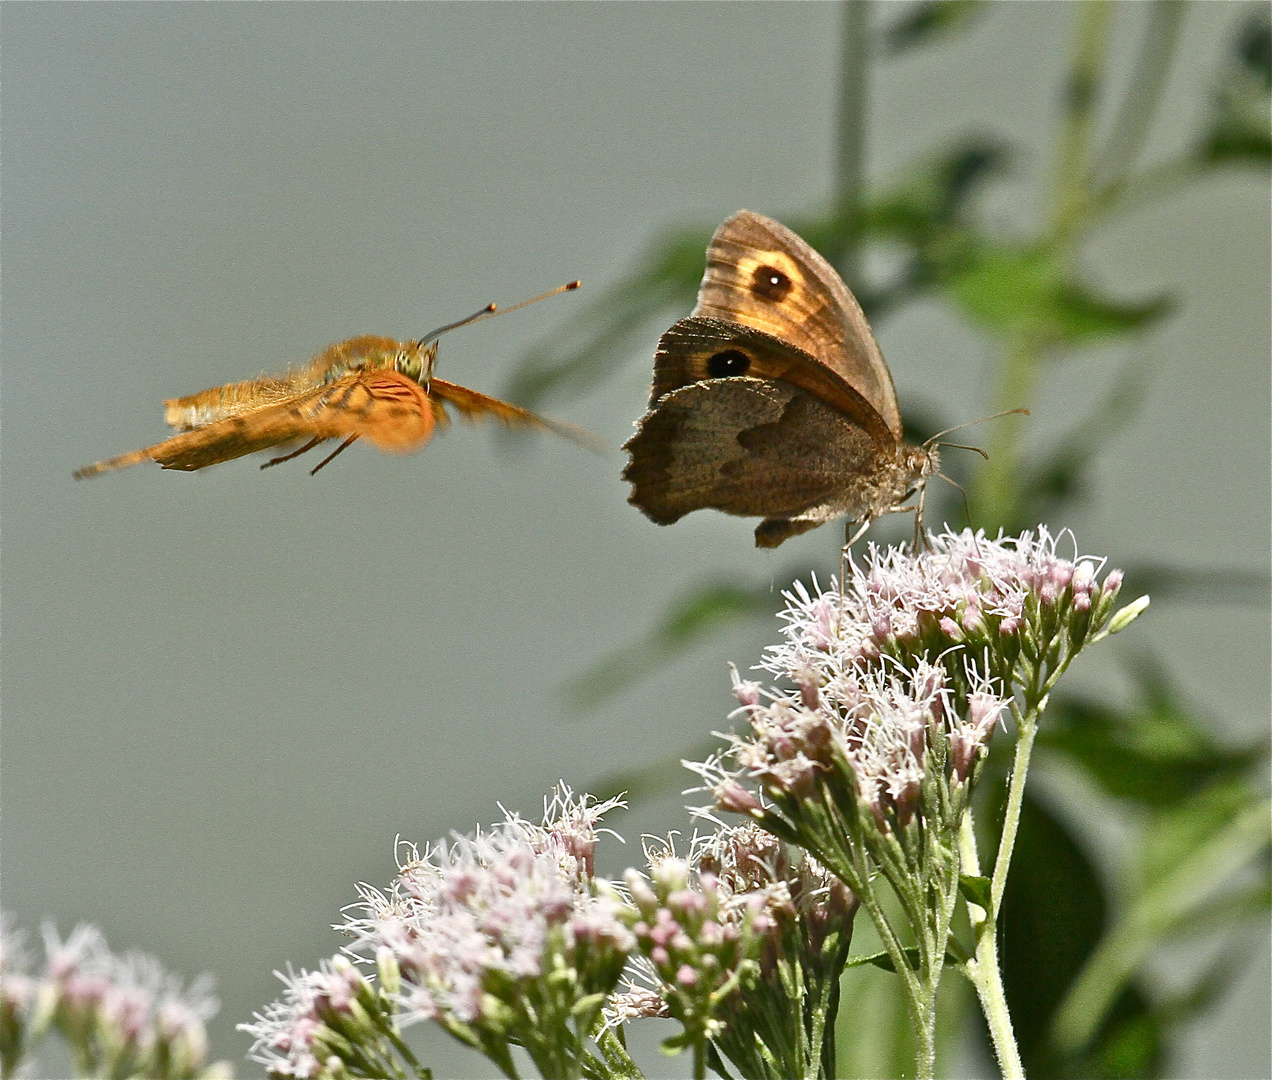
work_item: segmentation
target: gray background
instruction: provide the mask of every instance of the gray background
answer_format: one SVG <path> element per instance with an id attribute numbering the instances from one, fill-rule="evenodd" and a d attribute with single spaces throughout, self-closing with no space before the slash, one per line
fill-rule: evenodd
<path id="1" fill-rule="evenodd" d="M 752 548 L 752 522 L 704 513 L 659 530 L 626 504 L 620 464 L 545 438 L 509 443 L 461 426 L 405 460 L 357 447 L 314 480 L 298 464 L 259 474 L 249 459 L 191 477 L 143 467 L 76 485 L 71 468 L 161 438 L 160 399 L 298 363 L 328 343 L 367 331 L 408 338 L 494 299 L 505 305 L 578 275 L 595 296 L 669 223 L 714 223 L 741 206 L 780 216 L 821 209 L 829 195 L 840 13 L 834 5 L 8 5 L 3 8 L 3 903 L 25 925 L 96 920 L 117 948 L 147 948 L 179 972 L 215 971 L 225 1006 L 213 1032 L 218 1053 L 238 1059 L 247 1043 L 231 1026 L 276 996 L 272 967 L 314 963 L 340 943 L 328 930 L 357 881 L 388 882 L 395 834 L 421 841 L 498 817 L 496 801 L 532 816 L 558 776 L 585 790 L 617 771 L 688 753 L 730 710 L 726 660 L 749 666 L 771 629 L 723 633 L 595 713 L 568 717 L 559 690 L 568 677 L 637 638 L 683 588 L 720 575 L 783 587 L 795 573 L 834 566 L 838 529 L 813 532 L 770 554 Z M 1156 371 L 1142 414 L 1099 465 L 1094 503 L 1071 519 L 1083 551 L 1196 566 L 1265 569 L 1269 542 L 1268 192 L 1265 173 L 1220 175 L 1098 237 L 1085 255 L 1093 279 L 1127 299 L 1174 291 L 1181 311 L 1136 347 Z M 1006 229 L 1032 222 L 1039 174 L 1048 168 L 1073 7 L 1001 4 L 966 38 L 875 67 L 867 151 L 876 181 L 962 131 L 1001 130 L 1028 151 L 985 210 Z M 1224 733 L 1247 738 L 1268 726 L 1268 616 L 1259 606 L 1161 605 L 1135 633 L 1159 651 Z M 878 327 L 903 400 L 961 419 L 984 414 L 993 350 L 936 303 L 914 306 Z M 1268 940 L 1256 932 L 1243 982 L 1184 1048 L 1179 1075 L 1268 1076 Z M 442 376 L 497 394 L 522 351 L 580 309 L 577 295 L 452 335 L 441 344 Z M 1207 2 L 1191 12 L 1151 155 L 1169 154 L 1204 115 L 1212 73 L 1244 6 Z M 1061 362 L 1050 373 L 1029 430 L 1039 447 L 1082 417 L 1128 352 L 1110 347 Z M 650 325 L 622 372 L 584 401 L 550 411 L 621 443 L 644 404 L 652 348 L 663 325 Z M 674 792 L 617 822 L 630 841 L 606 868 L 636 860 L 639 832 L 684 824 Z M 1121 693 L 1112 647 L 1074 676 Z M 489 1070 L 441 1045 L 439 1072 Z M 1112 855 L 1135 833 L 1110 827 L 1092 841 Z M 1119 11 L 1119 57 L 1143 12 Z M 1182 954 L 1159 966 L 1163 980 L 1191 961 Z"/>

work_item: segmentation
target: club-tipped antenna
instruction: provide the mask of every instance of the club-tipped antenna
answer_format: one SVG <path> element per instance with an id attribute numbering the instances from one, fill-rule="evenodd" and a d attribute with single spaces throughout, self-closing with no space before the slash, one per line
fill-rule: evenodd
<path id="1" fill-rule="evenodd" d="M 423 336 L 418 339 L 420 345 L 436 340 L 443 334 L 455 329 L 472 323 L 484 317 L 488 317 L 497 311 L 497 306 L 493 301 L 473 314 L 460 320 L 445 325 Z"/>
<path id="2" fill-rule="evenodd" d="M 932 436 L 923 443 L 924 448 L 935 444 L 945 435 L 991 420 L 1014 414 L 1030 415 L 1029 410 L 1024 408 L 1016 408 L 1014 409 L 1006 410 L 969 422 L 954 426 Z M 957 448 L 976 450 L 984 455 L 983 451 L 975 447 L 964 446 L 957 444 L 941 444 Z"/>
<path id="3" fill-rule="evenodd" d="M 554 289 L 506 308 L 500 308 L 493 302 L 466 318 L 446 325 L 420 338 L 418 342 L 421 346 L 436 339 L 448 331 L 499 315 L 507 314 L 561 293 L 575 290 L 581 286 L 581 281 L 576 279 Z"/>

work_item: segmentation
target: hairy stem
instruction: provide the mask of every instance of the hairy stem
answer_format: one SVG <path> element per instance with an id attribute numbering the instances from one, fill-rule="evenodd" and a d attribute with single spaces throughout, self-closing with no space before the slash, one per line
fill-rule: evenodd
<path id="1" fill-rule="evenodd" d="M 1003 1078 L 1007 1080 L 1024 1080 L 1024 1072 L 1005 996 L 997 953 L 997 908 L 989 912 L 969 901 L 967 906 L 975 941 L 975 955 L 964 964 L 964 972 L 976 990 Z M 959 842 L 963 866 L 979 876 L 979 863 L 972 817 L 970 808 L 960 828 Z"/>

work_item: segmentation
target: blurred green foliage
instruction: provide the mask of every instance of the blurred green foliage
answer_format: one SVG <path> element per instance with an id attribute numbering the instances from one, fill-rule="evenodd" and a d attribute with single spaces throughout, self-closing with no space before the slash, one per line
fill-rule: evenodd
<path id="1" fill-rule="evenodd" d="M 1062 762 L 1104 801 L 1119 808 L 1142 837 L 1122 866 L 1096 871 L 1081 836 L 1082 808 L 1027 800 L 1002 912 L 1000 953 L 1013 1021 L 1029 1076 L 1152 1078 L 1166 1075 L 1174 1032 L 1219 999 L 1242 958 L 1223 951 L 1179 993 L 1155 994 L 1143 974 L 1143 962 L 1158 945 L 1190 933 L 1224 940 L 1234 925 L 1267 917 L 1271 899 L 1266 744 L 1226 747 L 1178 687 L 1146 654 L 1129 671 L 1139 699 L 1127 707 L 1073 695 L 1052 702 L 1042 724 L 1037 762 Z M 887 281 L 858 282 L 858 296 L 872 322 L 919 298 L 937 297 L 979 331 L 1000 363 L 991 410 L 1031 405 L 1041 373 L 1055 356 L 1116 338 L 1134 342 L 1177 309 L 1170 295 L 1112 298 L 1083 276 L 1077 254 L 1084 239 L 1126 213 L 1225 168 L 1267 169 L 1272 160 L 1272 27 L 1266 5 L 1251 4 L 1225 56 L 1217 57 L 1209 110 L 1187 149 L 1171 159 L 1140 169 L 1138 159 L 1165 86 L 1186 6 L 1174 0 L 1155 0 L 1145 16 L 1129 81 L 1116 101 L 1106 86 L 1110 25 L 1127 12 L 1103 0 L 1074 4 L 1069 79 L 1052 91 L 1064 101 L 1052 188 L 1039 196 L 1049 211 L 1033 236 L 1002 236 L 977 219 L 977 197 L 1006 171 L 1020 151 L 996 137 L 966 137 L 918 156 L 913 165 L 853 206 L 786 222 L 836 265 L 858 265 L 859 246 L 886 245 L 898 268 Z M 532 408 L 547 398 L 581 394 L 611 375 L 619 362 L 650 362 L 633 345 L 657 317 L 679 318 L 692 306 L 714 222 L 674 228 L 655 243 L 630 274 L 522 363 L 507 393 Z M 1088 496 L 1091 466 L 1135 415 L 1149 373 L 1144 362 L 1128 362 L 1105 398 L 1048 451 L 1026 456 L 1018 423 L 995 425 L 990 460 L 970 490 L 977 525 L 1014 532 L 1044 520 L 1063 526 L 1065 510 Z M 679 599 L 643 639 L 583 675 L 567 690 L 575 708 L 589 708 L 730 622 L 770 618 L 779 602 L 770 589 L 713 580 Z M 902 1076 L 913 1060 L 903 1007 L 888 974 L 866 964 L 845 974 L 839 1026 L 841 1076 Z M 953 49 L 958 33 L 992 19 L 992 6 L 966 0 L 924 1 L 886 10 L 891 21 L 868 43 L 845 41 L 843 57 L 869 55 L 875 63 L 938 41 Z M 1268 605 L 1267 574 L 1139 564 L 1128 568 L 1128 595 Z M 967 988 L 948 979 L 942 989 L 947 1031 L 974 1012 Z M 615 778 L 634 795 L 665 779 L 686 746 L 653 775 Z M 917 417 L 906 409 L 907 431 L 924 434 L 966 418 Z M 1004 759 L 989 791 L 985 822 L 1003 797 Z M 1105 140 L 1096 139 L 1095 112 L 1112 117 Z"/>

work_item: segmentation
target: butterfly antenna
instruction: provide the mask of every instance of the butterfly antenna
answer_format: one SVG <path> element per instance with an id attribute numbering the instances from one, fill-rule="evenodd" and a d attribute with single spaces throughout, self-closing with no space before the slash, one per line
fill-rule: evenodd
<path id="1" fill-rule="evenodd" d="M 979 447 L 970 445 L 947 443 L 941 443 L 940 446 L 944 448 L 953 448 L 962 449 L 978 453 L 988 462 L 989 456 L 986 451 Z"/>
<path id="2" fill-rule="evenodd" d="M 574 280 L 547 292 L 509 307 L 501 309 L 493 302 L 472 315 L 466 318 L 442 327 L 419 339 L 420 345 L 434 340 L 445 332 L 499 315 L 510 313 L 561 293 L 575 290 L 581 286 L 581 280 Z"/>
<path id="3" fill-rule="evenodd" d="M 422 346 L 427 343 L 435 340 L 445 333 L 463 326 L 468 325 L 484 317 L 488 317 L 496 312 L 498 306 L 492 302 L 466 318 L 445 325 L 425 335 L 418 339 L 418 344 Z"/>
<path id="4" fill-rule="evenodd" d="M 1030 415 L 1029 410 L 1024 408 L 1006 410 L 977 420 L 954 426 L 936 434 L 925 441 L 922 446 L 927 447 L 936 444 L 939 439 L 948 434 L 991 420 L 1014 414 Z M 957 447 L 957 444 L 941 444 L 967 449 L 973 449 L 983 454 L 985 453 L 978 448 L 970 447 Z"/>

